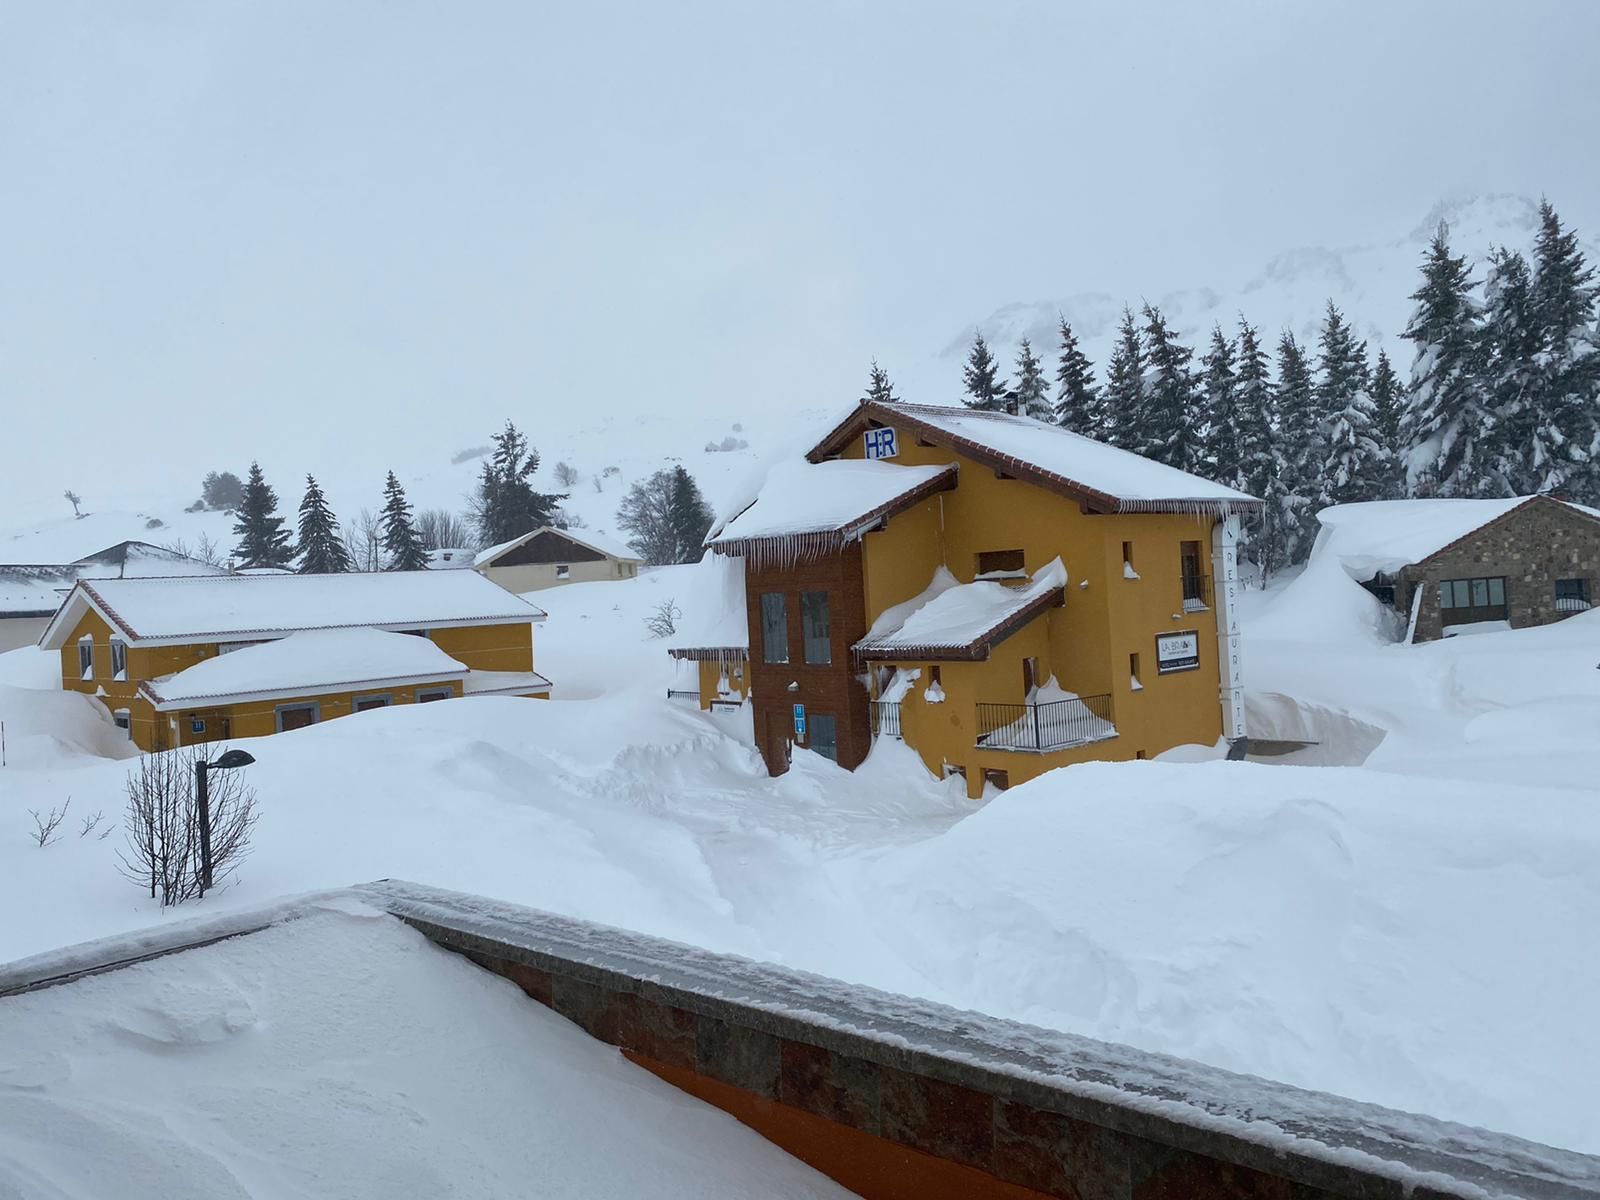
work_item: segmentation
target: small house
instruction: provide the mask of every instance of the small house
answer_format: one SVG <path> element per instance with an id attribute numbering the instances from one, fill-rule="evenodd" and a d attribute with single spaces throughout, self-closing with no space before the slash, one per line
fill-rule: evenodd
<path id="1" fill-rule="evenodd" d="M 547 698 L 552 684 L 534 670 L 533 626 L 545 618 L 543 611 L 470 571 L 434 572 L 411 572 L 79 580 L 51 619 L 38 644 L 60 654 L 63 688 L 97 696 L 142 750 L 283 732 L 379 707 L 487 695 Z"/>
<path id="2" fill-rule="evenodd" d="M 472 564 L 477 571 L 510 592 L 519 594 L 570 583 L 634 578 L 644 561 L 631 549 L 599 533 L 545 526 L 478 553 Z"/>
<path id="3" fill-rule="evenodd" d="M 141 541 L 124 541 L 66 564 L 0 564 L 0 652 L 35 644 L 68 593 L 79 579 L 130 578 L 153 576 L 223 575 L 224 568 L 200 561 L 181 553 Z"/>
<path id="4" fill-rule="evenodd" d="M 1322 527 L 1312 554 L 1335 558 L 1346 571 L 1405 621 L 1406 641 L 1428 641 L 1463 633 L 1548 624 L 1591 608 L 1600 576 L 1600 511 L 1544 495 L 1498 499 L 1425 499 L 1355 503 L 1327 508 L 1318 515 Z"/>
<path id="5" fill-rule="evenodd" d="M 1092 759 L 1143 759 L 1184 743 L 1239 743 L 1245 732 L 1234 599 L 1239 518 L 1260 503 L 1239 491 L 1027 417 L 939 406 L 862 402 L 799 460 L 775 467 L 752 501 L 712 531 L 708 546 L 742 565 L 746 634 L 739 644 L 719 646 L 705 636 L 673 647 L 672 655 L 711 664 L 700 672 L 701 699 L 742 651 L 757 744 L 772 774 L 786 770 L 794 747 L 805 747 L 852 769 L 864 760 L 875 738 L 899 738 L 916 750 L 931 773 L 964 778 L 970 795 L 1024 781 L 1054 767 Z"/>

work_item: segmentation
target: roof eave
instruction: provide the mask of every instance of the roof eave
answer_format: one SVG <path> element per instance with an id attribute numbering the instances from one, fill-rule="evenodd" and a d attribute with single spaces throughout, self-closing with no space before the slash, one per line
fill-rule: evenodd
<path id="1" fill-rule="evenodd" d="M 464 680 L 469 673 L 467 668 L 454 671 L 443 671 L 382 678 L 343 681 L 314 686 L 296 685 L 243 692 L 209 694 L 170 698 L 162 697 L 151 680 L 141 683 L 138 690 L 158 712 L 170 712 L 229 705 L 254 701 L 311 697 L 433 683 L 443 683 Z"/>
<path id="2" fill-rule="evenodd" d="M 1057 587 L 1043 593 L 1017 611 L 980 634 L 970 642 L 959 646 L 874 646 L 858 643 L 852 650 L 853 655 L 862 662 L 987 661 L 996 645 L 1000 644 L 1052 609 L 1065 605 L 1065 588 Z"/>

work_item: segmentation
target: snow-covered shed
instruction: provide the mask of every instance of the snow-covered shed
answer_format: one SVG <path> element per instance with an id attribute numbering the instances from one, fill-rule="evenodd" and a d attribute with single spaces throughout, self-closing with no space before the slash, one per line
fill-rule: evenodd
<path id="1" fill-rule="evenodd" d="M 508 591 L 518 594 L 571 583 L 634 578 L 644 561 L 633 549 L 601 532 L 584 529 L 567 529 L 545 526 L 477 553 L 472 563 L 474 569 Z"/>
<path id="2" fill-rule="evenodd" d="M 1600 574 L 1600 511 L 1545 495 L 1496 499 L 1420 499 L 1355 503 L 1329 507 L 1318 514 L 1321 526 L 1312 557 L 1335 561 L 1354 579 L 1405 618 L 1408 640 L 1423 641 L 1465 632 L 1546 624 L 1591 608 Z"/>
<path id="3" fill-rule="evenodd" d="M 481 694 L 547 696 L 551 683 L 534 670 L 532 629 L 546 614 L 525 600 L 509 594 L 473 571 L 411 572 L 79 580 L 43 632 L 40 645 L 61 655 L 63 687 L 98 696 L 144 750 L 284 731 L 372 708 Z"/>

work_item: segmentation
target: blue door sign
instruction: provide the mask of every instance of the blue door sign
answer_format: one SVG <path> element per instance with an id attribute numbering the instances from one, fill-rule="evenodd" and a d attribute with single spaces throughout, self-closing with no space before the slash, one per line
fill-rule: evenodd
<path id="1" fill-rule="evenodd" d="M 796 738 L 803 740 L 806 733 L 806 722 L 805 705 L 796 702 L 793 706 L 793 724 Z"/>

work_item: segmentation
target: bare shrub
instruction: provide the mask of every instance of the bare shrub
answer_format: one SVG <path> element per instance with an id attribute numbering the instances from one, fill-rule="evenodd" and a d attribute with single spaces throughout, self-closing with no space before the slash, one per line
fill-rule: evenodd
<path id="1" fill-rule="evenodd" d="M 671 597 L 659 604 L 644 621 L 653 638 L 665 638 L 678 632 L 676 622 L 684 615 Z"/>
<path id="2" fill-rule="evenodd" d="M 201 896 L 201 835 L 196 788 L 196 766 L 213 752 L 222 753 L 224 746 L 213 744 L 142 756 L 127 778 L 126 849 L 119 852 L 121 873 L 167 907 Z M 211 856 L 213 888 L 232 874 L 249 852 L 251 833 L 257 819 L 255 790 L 247 785 L 238 770 L 210 772 L 208 779 L 208 804 L 211 820 Z"/>
<path id="3" fill-rule="evenodd" d="M 464 516 L 443 508 L 434 508 L 420 511 L 414 519 L 414 526 L 426 550 L 469 548 L 475 545 L 476 540 Z"/>
<path id="4" fill-rule="evenodd" d="M 345 529 L 345 540 L 352 564 L 352 570 L 360 572 L 376 572 L 384 566 L 383 525 L 381 516 L 369 508 L 363 507 L 354 519 L 347 523 Z"/>
<path id="5" fill-rule="evenodd" d="M 103 819 L 103 811 L 96 811 L 93 815 L 84 817 L 78 835 L 81 839 L 86 837 L 98 827 Z M 101 832 L 98 840 L 103 840 L 109 833 L 113 827 L 109 826 Z"/>
<path id="6" fill-rule="evenodd" d="M 554 467 L 554 476 L 560 486 L 569 490 L 579 480 L 579 472 L 568 463 L 560 460 Z"/>
<path id="7" fill-rule="evenodd" d="M 203 531 L 193 545 L 178 537 L 163 544 L 162 548 L 214 567 L 226 567 L 228 555 L 220 545 Z"/>
<path id="8" fill-rule="evenodd" d="M 58 840 L 58 830 L 66 816 L 70 803 L 70 796 L 58 811 L 54 806 L 43 816 L 36 810 L 28 810 L 35 823 L 35 831 L 30 835 L 41 848 Z"/>

